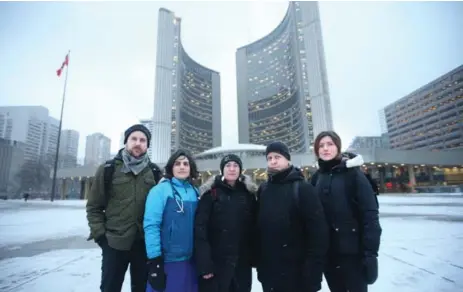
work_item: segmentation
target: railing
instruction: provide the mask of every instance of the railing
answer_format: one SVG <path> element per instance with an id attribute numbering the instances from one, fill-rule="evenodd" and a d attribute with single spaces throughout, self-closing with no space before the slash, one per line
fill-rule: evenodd
<path id="1" fill-rule="evenodd" d="M 419 193 L 461 193 L 463 197 L 463 185 L 454 185 L 452 186 L 429 186 L 415 187 L 416 192 Z"/>

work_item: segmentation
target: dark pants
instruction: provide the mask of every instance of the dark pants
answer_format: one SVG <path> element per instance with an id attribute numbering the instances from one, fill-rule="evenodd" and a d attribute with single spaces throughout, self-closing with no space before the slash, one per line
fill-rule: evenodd
<path id="1" fill-rule="evenodd" d="M 262 288 L 263 292 L 308 292 L 308 291 L 300 287 L 300 285 L 289 283 L 288 284 L 286 287 L 280 287 L 276 288 L 268 285 L 264 283 L 262 283 Z"/>
<path id="2" fill-rule="evenodd" d="M 102 275 L 100 288 L 101 292 L 119 292 L 121 291 L 124 279 L 127 269 L 130 263 L 131 289 L 132 292 L 145 292 L 147 279 L 147 262 L 145 244 L 143 240 L 141 240 L 134 243 L 130 251 L 123 251 L 114 249 L 109 246 L 107 242 L 102 243 Z"/>
<path id="3" fill-rule="evenodd" d="M 328 285 L 331 292 L 368 292 L 368 286 L 365 280 L 364 270 L 361 257 L 356 256 L 338 256 L 329 259 L 324 274 Z"/>

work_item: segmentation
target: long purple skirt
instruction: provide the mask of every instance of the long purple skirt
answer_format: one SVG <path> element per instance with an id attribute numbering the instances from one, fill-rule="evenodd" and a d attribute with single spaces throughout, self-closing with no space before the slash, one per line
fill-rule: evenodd
<path id="1" fill-rule="evenodd" d="M 164 269 L 166 274 L 166 289 L 163 291 L 158 291 L 153 289 L 149 283 L 147 283 L 146 288 L 146 292 L 198 292 L 198 277 L 195 270 L 194 265 L 191 260 L 186 261 L 165 263 Z"/>

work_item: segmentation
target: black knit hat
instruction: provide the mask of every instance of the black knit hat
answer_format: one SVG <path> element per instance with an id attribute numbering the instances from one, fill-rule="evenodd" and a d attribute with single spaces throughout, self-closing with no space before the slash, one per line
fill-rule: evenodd
<path id="1" fill-rule="evenodd" d="M 267 146 L 265 154 L 267 155 L 272 152 L 278 153 L 284 156 L 287 160 L 291 160 L 291 158 L 290 153 L 288 148 L 284 143 L 280 142 L 272 142 Z"/>
<path id="2" fill-rule="evenodd" d="M 124 144 L 126 144 L 129 136 L 130 136 L 130 134 L 136 131 L 140 131 L 145 134 L 145 135 L 147 139 L 147 147 L 151 146 L 150 145 L 151 138 L 151 134 L 147 127 L 141 124 L 135 124 L 127 129 L 124 133 Z"/>
<path id="3" fill-rule="evenodd" d="M 221 161 L 220 164 L 220 169 L 222 174 L 223 174 L 223 170 L 226 164 L 231 161 L 235 162 L 239 165 L 240 171 L 241 173 L 242 167 L 242 162 L 239 156 L 238 156 L 234 154 L 229 154 L 225 156 L 224 156 Z"/>

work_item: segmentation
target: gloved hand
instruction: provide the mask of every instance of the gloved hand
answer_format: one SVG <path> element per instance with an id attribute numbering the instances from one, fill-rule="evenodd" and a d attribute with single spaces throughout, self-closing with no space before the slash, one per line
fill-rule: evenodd
<path id="1" fill-rule="evenodd" d="M 107 239 L 105 235 L 104 234 L 99 237 L 95 239 L 95 241 L 99 246 L 100 248 L 104 248 L 107 244 Z"/>
<path id="2" fill-rule="evenodd" d="M 164 269 L 164 260 L 162 256 L 156 258 L 148 260 L 148 271 L 149 269 L 148 277 L 148 281 L 152 288 L 157 291 L 164 291 L 166 287 L 166 275 Z"/>
<path id="3" fill-rule="evenodd" d="M 219 291 L 219 288 L 217 279 L 211 274 L 208 275 L 200 276 L 198 284 L 199 286 L 199 291 Z"/>
<path id="4" fill-rule="evenodd" d="M 368 285 L 374 284 L 378 277 L 378 262 L 377 257 L 371 256 L 367 256 L 363 259 L 363 263 L 365 278 Z"/>
<path id="5" fill-rule="evenodd" d="M 306 260 L 302 274 L 303 275 L 302 279 L 303 291 L 312 292 L 316 292 L 322 289 L 321 285 L 323 280 L 323 264 L 317 265 L 311 260 Z"/>

